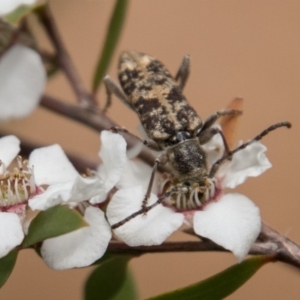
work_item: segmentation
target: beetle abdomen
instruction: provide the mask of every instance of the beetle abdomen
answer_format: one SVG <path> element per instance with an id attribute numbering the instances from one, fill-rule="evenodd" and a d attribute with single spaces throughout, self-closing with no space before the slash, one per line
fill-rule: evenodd
<path id="1" fill-rule="evenodd" d="M 121 54 L 119 64 L 119 80 L 124 91 L 128 97 L 131 104 L 137 113 L 143 126 L 146 131 L 148 136 L 155 141 L 165 140 L 179 131 L 193 131 L 201 126 L 202 122 L 196 112 L 188 103 L 176 81 L 162 63 L 150 56 L 133 51 L 126 51 Z"/>

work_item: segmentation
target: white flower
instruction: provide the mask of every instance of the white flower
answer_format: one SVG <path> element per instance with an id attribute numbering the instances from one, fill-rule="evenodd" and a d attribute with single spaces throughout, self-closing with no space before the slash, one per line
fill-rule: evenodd
<path id="1" fill-rule="evenodd" d="M 16 118 L 22 118 L 28 116 L 37 106 L 45 86 L 46 80 L 46 72 L 40 55 L 32 49 L 21 44 L 17 44 L 17 40 L 14 45 L 9 46 L 4 52 L 0 54 L 0 121 L 4 121 Z M 37 0 L 0 0 L 0 16 L 11 13 L 21 5 L 29 5 L 34 4 Z M 9 36 L 13 34 L 11 27 L 3 29 L 9 31 Z M 8 40 L 7 43 L 12 42 Z"/>
<path id="2" fill-rule="evenodd" d="M 91 198 L 90 203 L 94 204 L 103 202 L 106 198 L 109 191 L 120 181 L 125 165 L 127 161 L 126 152 L 126 143 L 124 139 L 121 135 L 112 133 L 108 131 L 102 131 L 101 136 L 102 145 L 100 150 L 99 155 L 102 161 L 99 169 L 98 174 L 103 183 L 103 188 L 98 192 L 97 196 Z"/>
<path id="3" fill-rule="evenodd" d="M 33 197 L 29 202 L 29 206 L 34 210 L 45 210 L 53 206 L 60 204 L 67 204 L 72 207 L 83 201 L 87 200 L 94 195 L 102 188 L 102 185 L 98 178 L 84 178 L 78 173 L 68 159 L 62 149 L 58 144 L 33 150 L 29 158 L 29 165 L 33 167 L 36 183 L 39 185 L 48 185 L 47 189 L 43 192 Z"/>
<path id="4" fill-rule="evenodd" d="M 46 80 L 46 73 L 40 56 L 33 50 L 20 44 L 16 44 L 7 50 L 0 58 L 0 120 L 2 121 L 14 118 L 21 118 L 27 116 L 35 109 L 38 104 L 44 88 Z"/>
<path id="5" fill-rule="evenodd" d="M 20 6 L 23 5 L 30 5 L 35 3 L 37 1 L 35 0 L 1 0 L 0 3 L 0 16 L 3 15 L 10 13 Z"/>
<path id="6" fill-rule="evenodd" d="M 0 171 L 0 239 L 0 258 L 6 255 L 10 251 L 22 243 L 24 237 L 23 226 L 23 222 L 25 219 L 25 211 L 28 198 L 36 192 L 34 180 L 29 168 L 28 170 L 22 163 L 22 159 L 18 158 L 19 168 L 15 168 L 12 172 L 8 172 L 7 168 L 17 155 L 20 150 L 20 141 L 14 136 L 7 136 L 0 139 L 0 158 L 1 162 Z"/>
<path id="7" fill-rule="evenodd" d="M 104 130 L 101 134 L 102 145 L 100 153 L 104 165 L 103 178 L 100 179 L 96 176 L 89 178 L 84 178 L 79 175 L 67 158 L 60 146 L 55 145 L 38 149 L 33 151 L 29 159 L 29 165 L 34 167 L 34 172 L 37 184 L 42 185 L 48 185 L 48 187 L 44 192 L 33 197 L 29 202 L 29 206 L 35 210 L 44 210 L 55 205 L 62 204 L 66 204 L 71 207 L 77 207 L 82 202 L 89 200 L 93 203 L 99 203 L 105 201 L 108 193 L 120 178 L 126 161 L 126 143 L 122 136 Z M 41 250 L 42 256 L 49 267 L 56 269 L 63 269 L 86 266 L 91 264 L 103 255 L 111 238 L 111 230 L 106 220 L 103 212 L 97 207 L 88 206 L 85 211 L 84 218 L 90 226 L 82 228 L 70 233 L 44 241 Z"/>
<path id="8" fill-rule="evenodd" d="M 160 244 L 176 230 L 181 226 L 184 220 L 184 214 L 176 212 L 172 209 L 162 205 L 158 205 L 147 213 L 147 215 L 141 214 L 131 220 L 118 228 L 114 231 L 120 239 L 130 246 L 136 246 L 143 245 L 147 246 Z M 145 195 L 145 189 L 141 186 L 125 189 L 121 189 L 115 193 L 107 208 L 107 217 L 110 224 L 112 225 L 122 220 L 141 209 L 141 203 Z M 152 193 L 148 203 L 150 205 L 156 202 L 157 196 Z"/>
<path id="9" fill-rule="evenodd" d="M 165 202 L 155 206 L 145 214 L 141 213 L 114 230 L 115 234 L 123 241 L 131 246 L 160 244 L 185 222 L 193 227 L 195 232 L 200 236 L 208 238 L 234 253 L 239 261 L 243 259 L 260 232 L 261 222 L 259 210 L 251 200 L 242 195 L 234 193 L 224 194 L 224 188 L 233 188 L 245 181 L 250 176 L 258 176 L 272 166 L 265 155 L 266 147 L 257 142 L 234 154 L 233 159 L 223 164 L 216 174 L 216 178 L 219 190 L 216 198 L 208 201 L 201 208 L 177 211 Z M 115 193 L 107 208 L 107 217 L 110 224 L 114 225 L 135 213 L 141 210 L 141 204 L 147 190 L 141 186 L 120 189 Z M 208 157 L 208 162 L 210 166 L 223 155 L 224 148 L 220 137 L 216 136 L 204 147 Z M 158 198 L 152 193 L 147 206 L 154 204 Z"/>
<path id="10" fill-rule="evenodd" d="M 84 267 L 89 265 L 101 257 L 105 253 L 108 243 L 111 238 L 111 232 L 110 227 L 106 220 L 105 221 L 104 213 L 98 208 L 90 206 L 86 208 L 84 215 L 85 222 L 89 222 L 90 226 L 53 238 L 48 239 L 44 241 L 41 250 L 41 255 L 48 266 L 54 269 L 65 269 L 77 267 Z"/>
<path id="11" fill-rule="evenodd" d="M 144 163 L 140 161 L 138 161 L 127 159 L 127 161 L 123 172 L 121 178 L 117 184 L 116 183 L 116 187 L 119 189 L 129 188 L 130 187 L 141 186 L 146 190 L 148 186 L 150 177 L 152 172 L 152 168 Z M 153 185 L 152 190 L 156 194 L 158 190 L 158 182 L 160 178 L 160 174 L 156 174 L 156 179 Z"/>
<path id="12" fill-rule="evenodd" d="M 217 202 L 213 202 L 207 205 L 204 210 L 195 212 L 193 222 L 194 231 L 201 236 L 208 238 L 216 243 L 233 252 L 240 262 L 248 253 L 252 244 L 254 243 L 261 229 L 261 222 L 259 208 L 249 199 L 243 195 L 230 193 L 223 196 Z"/>
<path id="13" fill-rule="evenodd" d="M 102 179 L 96 176 L 87 178 L 80 176 L 68 159 L 59 145 L 54 145 L 34 150 L 31 154 L 29 160 L 29 165 L 34 167 L 35 180 L 38 185 L 48 185 L 46 191 L 32 198 L 29 202 L 29 206 L 35 210 L 44 210 L 58 204 L 67 204 L 72 207 L 83 201 L 92 199 L 91 203 L 100 203 L 105 200 L 108 193 L 120 179 L 124 167 L 126 162 L 126 143 L 123 137 L 117 134 L 112 133 L 108 131 L 102 131 L 101 136 L 102 145 L 99 155 L 103 162 Z"/>

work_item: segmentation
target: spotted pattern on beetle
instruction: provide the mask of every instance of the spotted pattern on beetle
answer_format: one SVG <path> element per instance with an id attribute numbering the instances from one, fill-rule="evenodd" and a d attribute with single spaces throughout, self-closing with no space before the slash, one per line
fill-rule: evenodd
<path id="1" fill-rule="evenodd" d="M 137 113 L 148 136 L 155 141 L 162 141 L 167 139 L 179 131 L 193 131 L 202 126 L 202 121 L 193 108 L 188 103 L 176 81 L 162 63 L 156 59 L 148 55 L 131 51 L 126 51 L 121 54 L 119 62 L 119 80 L 123 89 L 129 100 L 130 104 Z"/>

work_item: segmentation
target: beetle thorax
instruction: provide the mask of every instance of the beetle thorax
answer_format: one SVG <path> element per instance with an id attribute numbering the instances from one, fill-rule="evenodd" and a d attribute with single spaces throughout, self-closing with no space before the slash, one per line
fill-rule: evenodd
<path id="1" fill-rule="evenodd" d="M 198 138 L 194 138 L 185 140 L 177 144 L 166 149 L 166 153 L 168 157 L 168 161 L 171 169 L 172 175 L 177 179 L 182 182 L 186 181 L 192 184 L 192 183 L 197 182 L 200 186 L 204 186 L 206 183 L 207 173 L 207 169 L 206 156 L 204 151 L 199 143 Z"/>

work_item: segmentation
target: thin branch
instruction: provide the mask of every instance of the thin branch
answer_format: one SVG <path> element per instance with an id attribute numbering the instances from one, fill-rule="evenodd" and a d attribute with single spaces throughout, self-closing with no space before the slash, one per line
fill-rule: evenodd
<path id="1" fill-rule="evenodd" d="M 92 107 L 96 105 L 96 103 L 92 96 L 87 92 L 83 83 L 69 55 L 64 44 L 49 7 L 48 5 L 42 7 L 38 10 L 38 14 L 39 18 L 55 48 L 57 53 L 58 61 L 61 68 L 65 73 L 77 97 L 78 103 L 84 107 Z"/>
<path id="2" fill-rule="evenodd" d="M 139 255 L 147 253 L 158 253 L 181 252 L 209 252 L 213 251 L 222 252 L 229 252 L 229 251 L 209 240 L 203 241 L 195 241 L 173 242 L 166 242 L 160 245 L 152 246 L 145 246 L 131 247 L 121 242 L 110 242 L 108 249 L 110 252 L 118 254 L 126 254 Z M 250 254 L 257 255 L 274 255 L 277 250 L 277 245 L 272 242 L 266 242 L 262 243 L 258 242 L 251 247 Z"/>
<path id="3" fill-rule="evenodd" d="M 277 253 L 278 258 L 279 256 L 279 260 L 298 267 L 300 270 L 300 246 L 293 242 L 293 241 L 282 235 L 268 225 L 264 223 L 263 224 L 261 235 L 264 239 L 268 240 L 274 243 L 278 246 Z"/>
<path id="4" fill-rule="evenodd" d="M 229 252 L 227 250 L 209 240 L 203 241 L 195 241 L 173 242 L 166 242 L 160 245 L 152 246 L 147 246 L 131 247 L 121 242 L 110 242 L 108 249 L 109 252 L 117 254 L 121 254 L 140 255 L 148 253 L 164 253 L 187 252 L 209 252 L 213 251 L 224 252 Z M 274 261 L 280 261 L 288 264 L 300 269 L 300 247 L 291 241 L 289 241 L 293 246 L 293 253 L 289 252 L 290 246 L 287 246 L 278 241 L 282 239 L 287 240 L 286 238 L 277 233 L 276 236 L 276 241 L 257 242 L 252 245 L 249 254 L 256 255 L 274 255 Z M 269 227 L 268 230 L 272 236 L 276 231 Z"/>
<path id="5" fill-rule="evenodd" d="M 210 241 L 186 241 L 182 242 L 164 242 L 163 244 L 154 246 L 145 246 L 131 247 L 121 242 L 110 242 L 108 249 L 111 253 L 120 254 L 126 254 L 139 255 L 149 253 L 158 253 L 181 252 L 195 252 L 216 251 L 220 251 L 225 252 L 225 249 Z"/>
<path id="6" fill-rule="evenodd" d="M 80 107 L 81 106 L 71 104 L 57 99 L 51 96 L 47 95 L 43 95 L 41 99 L 40 105 L 43 107 L 48 109 L 63 116 L 78 122 L 98 132 L 104 130 L 108 130 L 116 124 L 99 111 L 91 110 Z"/>
<path id="7" fill-rule="evenodd" d="M 65 117 L 67 117 L 99 132 L 103 130 L 108 130 L 112 127 L 120 127 L 119 125 L 111 120 L 99 110 L 100 111 L 90 110 L 84 109 L 81 107 L 64 102 L 47 95 L 44 95 L 41 100 L 40 105 L 45 108 L 57 113 Z M 153 166 L 155 160 L 155 156 L 151 153 L 153 152 L 146 147 L 143 147 L 138 157 L 148 164 Z M 128 134 L 124 133 L 124 137 L 126 140 L 128 147 L 130 148 L 134 146 L 139 142 Z M 164 170 L 166 169 L 160 168 L 158 170 Z"/>

